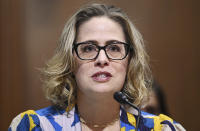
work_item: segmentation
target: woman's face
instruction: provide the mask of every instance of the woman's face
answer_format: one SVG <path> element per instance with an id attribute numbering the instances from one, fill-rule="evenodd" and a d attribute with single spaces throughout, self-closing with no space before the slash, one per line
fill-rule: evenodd
<path id="1" fill-rule="evenodd" d="M 121 90 L 124 84 L 125 79 L 127 70 L 128 60 L 128 55 L 125 59 L 121 60 L 112 60 L 108 59 L 106 55 L 104 50 L 100 50 L 99 54 L 97 58 L 93 60 L 82 60 L 77 57 L 76 53 L 74 53 L 75 60 L 78 65 L 78 66 L 75 72 L 74 72 L 78 88 L 78 92 L 81 93 L 89 95 L 94 94 L 112 94 L 117 91 Z M 89 41 L 93 42 L 99 46 L 104 46 L 111 41 L 115 41 L 126 42 L 125 39 L 124 33 L 122 27 L 116 22 L 106 17 L 94 17 L 89 20 L 85 22 L 79 27 L 77 39 L 77 43 Z"/>

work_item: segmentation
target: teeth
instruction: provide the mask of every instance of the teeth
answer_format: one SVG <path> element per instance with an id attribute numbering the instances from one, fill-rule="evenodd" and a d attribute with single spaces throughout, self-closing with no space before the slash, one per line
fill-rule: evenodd
<path id="1" fill-rule="evenodd" d="M 106 76 L 105 74 L 100 74 L 102 75 L 98 75 L 98 77 L 103 78 L 107 77 Z"/>

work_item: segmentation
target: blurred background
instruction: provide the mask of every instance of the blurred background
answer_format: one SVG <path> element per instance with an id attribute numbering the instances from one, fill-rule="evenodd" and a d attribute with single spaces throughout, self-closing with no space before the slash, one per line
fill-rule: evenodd
<path id="1" fill-rule="evenodd" d="M 151 64 L 154 76 L 161 86 L 166 96 L 170 115 L 173 119 L 181 123 L 187 130 L 194 131 L 200 130 L 199 122 L 200 112 L 200 94 L 199 80 L 200 68 L 200 30 L 199 26 L 200 22 L 200 1 L 196 0 L 109 0 L 95 1 L 109 4 L 113 4 L 122 8 L 129 16 L 143 35 L 147 48 L 151 58 Z M 43 94 L 38 68 L 43 67 L 45 63 L 53 54 L 63 27 L 68 18 L 82 5 L 94 1 L 80 0 L 0 0 L 0 87 L 0 130 L 7 130 L 12 119 L 19 113 L 29 109 L 39 109 L 49 105 Z"/>

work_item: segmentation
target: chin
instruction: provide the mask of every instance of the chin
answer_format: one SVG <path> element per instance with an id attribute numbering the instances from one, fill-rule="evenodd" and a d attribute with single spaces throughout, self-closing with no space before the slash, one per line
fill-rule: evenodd
<path id="1" fill-rule="evenodd" d="M 98 86 L 94 86 L 92 87 L 92 91 L 98 93 L 113 93 L 119 90 L 121 90 L 117 88 L 112 86 L 106 85 L 100 85 Z"/>

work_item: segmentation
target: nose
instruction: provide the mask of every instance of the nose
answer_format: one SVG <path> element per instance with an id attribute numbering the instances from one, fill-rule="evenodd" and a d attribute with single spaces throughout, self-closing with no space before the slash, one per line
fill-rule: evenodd
<path id="1" fill-rule="evenodd" d="M 100 51 L 95 61 L 95 66 L 104 67 L 104 66 L 108 66 L 109 64 L 109 60 L 104 50 L 100 50 Z"/>

